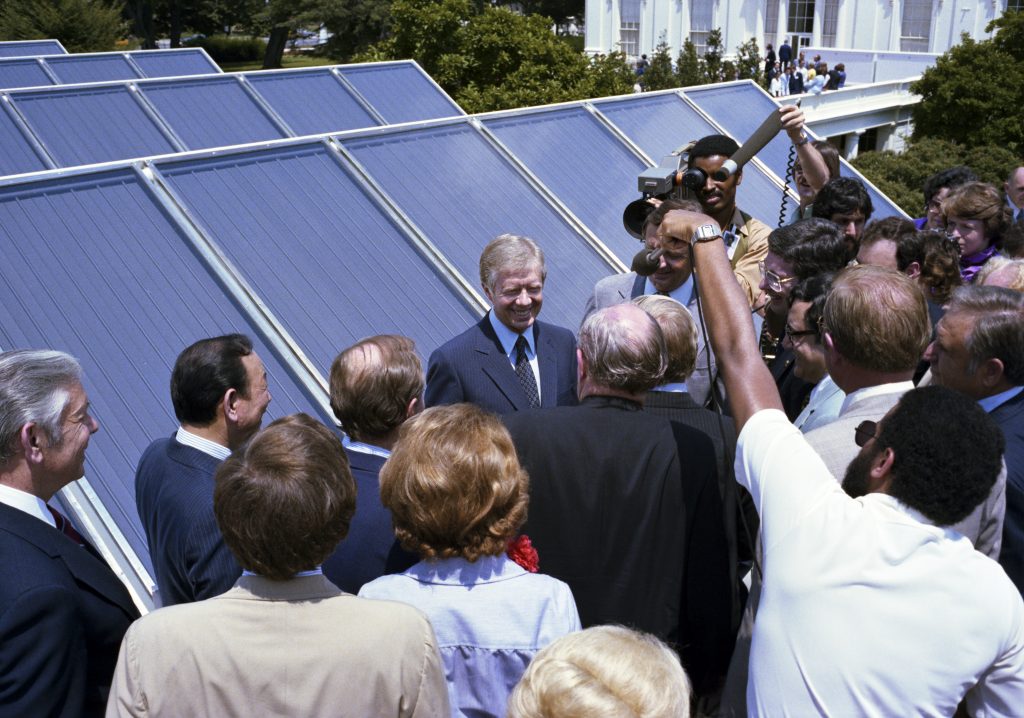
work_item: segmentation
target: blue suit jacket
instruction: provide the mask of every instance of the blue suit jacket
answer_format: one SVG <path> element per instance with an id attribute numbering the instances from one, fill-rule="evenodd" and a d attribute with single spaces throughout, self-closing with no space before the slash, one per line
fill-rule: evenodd
<path id="1" fill-rule="evenodd" d="M 526 395 L 513 368 L 486 314 L 481 321 L 433 352 L 429 360 L 426 378 L 425 405 L 430 406 L 469 402 L 496 413 L 503 414 L 530 408 Z M 539 321 L 534 321 L 533 329 L 540 376 L 541 404 L 543 408 L 577 404 L 576 378 L 577 370 L 575 338 L 569 330 Z"/>
<path id="2" fill-rule="evenodd" d="M 418 557 L 402 549 L 395 538 L 390 511 L 381 504 L 379 488 L 379 472 L 385 461 L 383 457 L 346 450 L 357 489 L 356 510 L 347 536 L 323 565 L 324 574 L 333 583 L 348 593 L 356 594 L 364 584 L 384 575 L 401 572 L 418 562 Z"/>
<path id="3" fill-rule="evenodd" d="M 0 714 L 7 716 L 102 716 L 121 640 L 130 623 L 139 616 L 128 592 L 92 546 L 80 547 L 50 525 L 21 511 L 0 503 L 0 564 L 3 568 L 3 578 L 0 582 Z"/>
<path id="4" fill-rule="evenodd" d="M 217 459 L 195 449 L 181 444 L 172 437 L 153 442 L 142 455 L 135 477 L 136 504 L 146 536 L 163 606 L 196 601 L 218 595 L 229 589 L 241 574 L 241 569 L 224 543 L 213 512 L 213 477 L 220 463 Z"/>
<path id="5" fill-rule="evenodd" d="M 1006 497 L 1006 509 L 1003 530 L 1003 539 L 999 562 L 1024 596 L 1024 391 L 992 411 L 990 415 L 1002 429 L 1006 442 L 1004 458 L 1007 468 Z"/>

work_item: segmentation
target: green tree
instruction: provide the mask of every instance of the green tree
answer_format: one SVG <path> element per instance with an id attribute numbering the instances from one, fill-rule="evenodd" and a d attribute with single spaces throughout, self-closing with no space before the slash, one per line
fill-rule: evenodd
<path id="1" fill-rule="evenodd" d="M 732 77 L 724 78 L 723 55 L 723 48 L 722 33 L 718 27 L 709 32 L 704 55 L 701 64 L 703 71 L 704 83 L 712 83 L 724 80 L 732 80 Z"/>
<path id="2" fill-rule="evenodd" d="M 752 38 L 748 41 L 743 43 L 737 47 L 735 64 L 739 75 L 739 79 L 752 79 L 758 82 L 763 76 L 761 69 L 762 65 L 761 54 L 756 38 Z"/>
<path id="3" fill-rule="evenodd" d="M 912 110 L 915 138 L 932 137 L 942 138 L 970 147 L 985 145 L 1003 146 L 1019 154 L 1024 153 L 1024 123 L 1020 116 L 1020 108 L 1024 106 L 1024 12 L 1011 12 L 990 23 L 987 30 L 997 30 L 993 39 L 977 42 L 964 35 L 960 44 L 938 58 L 935 67 L 927 69 L 911 89 L 923 98 Z"/>
<path id="4" fill-rule="evenodd" d="M 620 54 L 613 54 L 592 62 L 551 31 L 551 19 L 538 15 L 522 15 L 503 7 L 485 6 L 479 12 L 469 0 L 395 0 L 392 7 L 392 25 L 389 37 L 356 57 L 366 60 L 413 58 L 467 111 L 475 112 L 578 99 L 592 96 L 629 92 L 634 77 Z"/>
<path id="5" fill-rule="evenodd" d="M 705 80 L 704 71 L 694 43 L 688 37 L 684 42 L 676 62 L 676 75 L 678 86 L 685 87 L 703 84 Z"/>
<path id="6" fill-rule="evenodd" d="M 391 3 L 386 0 L 335 0 L 324 5 L 320 19 L 332 34 L 325 51 L 331 57 L 347 62 L 356 53 L 366 51 L 372 44 L 383 40 L 390 26 Z"/>
<path id="7" fill-rule="evenodd" d="M 673 70 L 671 57 L 667 43 L 663 38 L 650 59 L 650 64 L 641 78 L 645 90 L 658 90 L 679 87 L 678 80 Z"/>
<path id="8" fill-rule="evenodd" d="M 936 138 L 924 138 L 912 141 L 904 151 L 898 154 L 891 151 L 869 152 L 858 155 L 851 164 L 911 216 L 922 216 L 924 210 L 922 189 L 925 181 L 932 175 L 942 170 L 959 165 L 967 165 L 984 181 L 1000 186 L 1011 169 L 1019 163 L 1018 156 L 1004 146 L 976 146 L 972 148 L 944 139 Z"/>
<path id="9" fill-rule="evenodd" d="M 122 16 L 124 7 L 105 0 L 5 0 L 0 11 L 0 37 L 7 39 L 29 39 L 52 38 L 59 39 L 69 52 L 113 51 L 116 41 L 123 36 L 126 28 Z"/>

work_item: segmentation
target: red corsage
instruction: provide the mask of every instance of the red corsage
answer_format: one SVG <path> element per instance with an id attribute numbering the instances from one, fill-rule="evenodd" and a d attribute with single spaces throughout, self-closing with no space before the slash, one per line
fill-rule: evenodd
<path id="1" fill-rule="evenodd" d="M 517 564 L 529 572 L 536 573 L 539 568 L 539 559 L 538 554 L 527 535 L 523 534 L 509 540 L 506 551 L 508 557 Z"/>

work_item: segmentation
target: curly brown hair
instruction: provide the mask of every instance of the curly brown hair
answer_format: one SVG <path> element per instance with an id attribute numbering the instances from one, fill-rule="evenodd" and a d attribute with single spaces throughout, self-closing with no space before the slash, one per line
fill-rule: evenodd
<path id="1" fill-rule="evenodd" d="M 404 547 L 426 559 L 461 557 L 472 562 L 482 556 L 499 555 L 525 521 L 528 501 L 528 476 L 520 466 L 513 442 L 506 428 L 496 416 L 469 403 L 431 408 L 403 424 L 394 451 L 380 472 L 381 499 L 392 515 L 396 536 Z"/>

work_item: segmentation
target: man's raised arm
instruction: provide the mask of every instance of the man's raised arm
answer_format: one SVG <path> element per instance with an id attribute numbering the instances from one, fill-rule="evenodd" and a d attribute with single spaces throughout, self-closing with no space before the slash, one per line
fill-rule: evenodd
<path id="1" fill-rule="evenodd" d="M 732 271 L 718 225 L 711 217 L 698 213 L 677 210 L 668 213 L 659 229 L 659 234 L 689 242 L 696 229 L 710 224 L 714 230 L 702 229 L 701 233 L 714 238 L 693 243 L 694 267 L 702 310 L 712 346 L 723 377 L 738 432 L 755 412 L 768 408 L 783 409 L 774 381 L 760 355 L 756 341 L 748 302 Z"/>

